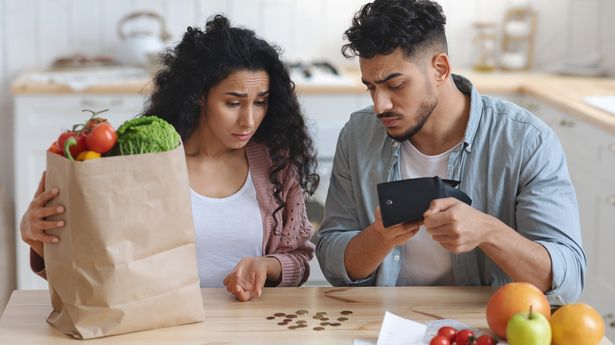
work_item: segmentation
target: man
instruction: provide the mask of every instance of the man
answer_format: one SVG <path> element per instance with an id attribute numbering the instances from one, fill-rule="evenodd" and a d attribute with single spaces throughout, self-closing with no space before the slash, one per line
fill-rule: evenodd
<path id="1" fill-rule="evenodd" d="M 333 285 L 363 286 L 426 285 L 502 285 L 511 281 L 527 281 L 540 288 L 555 305 L 574 301 L 582 291 L 586 260 L 582 247 L 577 202 L 567 169 L 565 155 L 558 140 L 550 128 L 526 110 L 504 100 L 480 95 L 468 80 L 451 72 L 444 27 L 446 20 L 439 5 L 435 2 L 416 0 L 376 0 L 364 6 L 355 16 L 352 25 L 344 34 L 349 42 L 341 50 L 346 57 L 359 56 L 362 80 L 371 94 L 374 106 L 353 113 L 339 136 L 323 221 L 316 239 L 318 257 L 323 273 Z M 472 198 L 472 207 L 454 198 L 435 199 L 419 223 L 405 224 L 384 228 L 378 207 L 376 183 L 428 176 L 434 176 L 461 181 L 459 188 Z"/>

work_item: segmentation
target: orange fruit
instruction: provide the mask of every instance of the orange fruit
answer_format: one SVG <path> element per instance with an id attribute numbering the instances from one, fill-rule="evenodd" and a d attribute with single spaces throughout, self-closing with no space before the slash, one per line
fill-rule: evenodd
<path id="1" fill-rule="evenodd" d="M 554 312 L 550 321 L 552 332 L 552 345 L 595 345 L 599 343 L 603 337 L 605 332 L 605 326 L 604 321 L 599 313 L 592 306 L 582 303 L 564 305 Z"/>
<path id="2" fill-rule="evenodd" d="M 489 299 L 486 309 L 486 319 L 491 330 L 500 338 L 506 338 L 506 330 L 508 322 L 514 314 L 528 311 L 531 304 L 533 311 L 542 313 L 548 319 L 551 317 L 550 306 L 548 301 L 543 292 L 530 283 L 522 282 L 514 282 L 500 287 Z"/>

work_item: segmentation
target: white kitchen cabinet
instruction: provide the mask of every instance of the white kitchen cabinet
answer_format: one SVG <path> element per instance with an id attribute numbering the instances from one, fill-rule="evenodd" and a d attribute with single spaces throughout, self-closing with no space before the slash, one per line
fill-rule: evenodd
<path id="1" fill-rule="evenodd" d="M 615 134 L 606 132 L 581 118 L 565 112 L 532 97 L 521 95 L 499 95 L 503 98 L 507 98 L 531 111 L 549 125 L 557 135 L 566 153 L 570 175 L 577 195 L 583 240 L 583 244 L 588 260 L 585 288 L 580 300 L 593 306 L 603 315 L 615 315 L 615 255 L 613 248 L 615 240 Z M 615 338 L 615 328 L 607 326 L 607 338 Z"/>
<path id="2" fill-rule="evenodd" d="M 62 131 L 70 128 L 73 124 L 85 122 L 91 114 L 81 110 L 83 109 L 97 110 L 110 109 L 101 115 L 109 120 L 116 129 L 122 122 L 139 114 L 142 110 L 145 98 L 137 94 L 60 95 L 16 94 L 15 99 L 14 126 L 14 165 L 15 187 L 15 222 L 18 227 L 22 216 L 32 199 L 46 165 L 46 150 Z M 31 272 L 29 265 L 29 248 L 21 239 L 18 228 L 16 229 L 17 277 L 17 289 L 31 289 L 48 288 L 46 282 Z"/>

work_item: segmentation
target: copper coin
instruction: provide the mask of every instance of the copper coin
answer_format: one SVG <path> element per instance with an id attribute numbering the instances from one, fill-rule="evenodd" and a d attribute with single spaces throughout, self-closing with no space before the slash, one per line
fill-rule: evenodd
<path id="1" fill-rule="evenodd" d="M 313 319 L 320 319 L 323 317 L 320 315 L 315 315 L 314 314 Z"/>
<path id="2" fill-rule="evenodd" d="M 277 313 L 272 314 L 276 317 L 282 317 L 286 315 L 287 314 L 279 312 Z"/>
<path id="3" fill-rule="evenodd" d="M 345 310 L 340 312 L 342 315 L 349 315 L 353 314 L 353 312 L 348 310 Z"/>
<path id="4" fill-rule="evenodd" d="M 306 310 L 298 310 L 297 309 L 296 314 L 301 315 L 306 314 L 309 312 Z"/>
<path id="5" fill-rule="evenodd" d="M 307 324 L 307 321 L 305 320 L 297 320 L 296 323 L 299 324 Z"/>
<path id="6" fill-rule="evenodd" d="M 325 317 L 323 317 L 319 320 L 324 321 L 329 321 L 329 318 Z"/>
<path id="7" fill-rule="evenodd" d="M 335 322 L 331 323 L 330 322 L 330 326 L 335 326 L 333 327 L 341 326 L 341 323 Z"/>
<path id="8" fill-rule="evenodd" d="M 321 322 L 320 325 L 323 326 L 327 326 L 331 324 L 328 322 Z"/>
<path id="9" fill-rule="evenodd" d="M 287 313 L 286 318 L 291 318 L 289 319 L 295 318 L 298 316 L 293 314 L 292 314 L 288 314 Z"/>
<path id="10" fill-rule="evenodd" d="M 292 321 L 292 319 L 288 318 L 284 319 L 283 321 L 288 323 Z"/>
<path id="11" fill-rule="evenodd" d="M 287 327 L 292 330 L 296 329 L 299 327 L 297 326 L 294 325 Z"/>
<path id="12" fill-rule="evenodd" d="M 273 316 L 267 316 L 266 319 L 268 320 L 272 320 L 276 318 Z"/>
<path id="13" fill-rule="evenodd" d="M 323 327 L 317 326 L 319 327 L 314 327 L 313 330 L 317 331 L 321 331 L 326 329 Z"/>
<path id="14" fill-rule="evenodd" d="M 343 322 L 343 321 L 347 321 L 349 319 L 346 317 L 340 317 L 336 320 Z"/>
<path id="15" fill-rule="evenodd" d="M 278 325 L 283 326 L 287 325 L 289 323 L 285 322 L 279 322 Z"/>
<path id="16" fill-rule="evenodd" d="M 296 326 L 299 328 L 305 328 L 309 326 L 307 324 L 303 324 L 303 323 Z"/>
<path id="17" fill-rule="evenodd" d="M 316 315 L 323 315 L 327 314 L 327 312 L 317 312 Z"/>

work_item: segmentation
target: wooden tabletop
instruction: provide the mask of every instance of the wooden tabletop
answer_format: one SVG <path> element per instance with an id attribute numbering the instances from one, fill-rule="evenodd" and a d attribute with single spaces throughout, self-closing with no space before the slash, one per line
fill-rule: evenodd
<path id="1" fill-rule="evenodd" d="M 90 340 L 74 340 L 62 334 L 44 321 L 51 310 L 48 292 L 43 290 L 23 290 L 14 292 L 0 320 L 0 344 L 144 344 L 335 344 L 351 344 L 355 338 L 376 341 L 385 310 L 422 323 L 442 318 L 457 320 L 483 330 L 488 329 L 484 314 L 485 305 L 494 289 L 487 287 L 411 287 L 377 288 L 373 287 L 353 288 L 305 287 L 301 288 L 269 288 L 264 290 L 262 297 L 247 303 L 238 302 L 223 289 L 202 289 L 206 318 L 204 322 L 181 326 Z M 331 323 L 341 317 L 349 318 L 336 326 L 325 326 L 323 330 L 314 330 L 322 321 L 312 318 L 319 312 L 326 312 Z M 266 319 L 277 313 L 296 315 L 302 309 L 309 313 L 293 318 L 288 325 L 278 325 L 284 317 L 277 317 L 272 320 Z M 297 320 L 306 320 L 308 327 L 289 330 L 290 325 L 297 324 Z M 599 345 L 613 345 L 606 338 Z M 341 315 L 342 311 L 352 311 L 351 315 Z"/>

